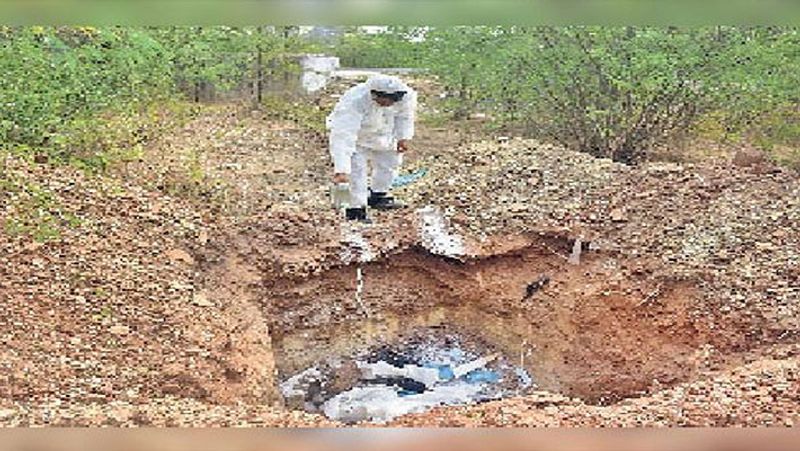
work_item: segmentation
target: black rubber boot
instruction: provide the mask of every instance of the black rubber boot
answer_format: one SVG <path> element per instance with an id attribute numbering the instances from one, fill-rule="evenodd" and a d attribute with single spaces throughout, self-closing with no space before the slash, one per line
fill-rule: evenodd
<path id="1" fill-rule="evenodd" d="M 384 192 L 376 192 L 370 191 L 370 195 L 368 198 L 368 205 L 372 208 L 380 210 L 387 210 L 403 208 L 406 206 L 399 202 L 395 201 L 394 197 L 390 196 Z"/>
<path id="2" fill-rule="evenodd" d="M 362 207 L 358 208 L 348 208 L 345 210 L 346 220 L 355 220 L 359 221 L 363 223 L 371 223 L 371 220 L 367 216 L 366 207 Z"/>

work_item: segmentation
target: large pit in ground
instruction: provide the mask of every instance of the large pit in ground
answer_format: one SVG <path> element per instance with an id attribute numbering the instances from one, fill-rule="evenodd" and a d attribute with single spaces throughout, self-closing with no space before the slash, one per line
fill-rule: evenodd
<path id="1" fill-rule="evenodd" d="M 690 283 L 658 279 L 643 267 L 613 255 L 585 251 L 578 266 L 569 263 L 565 257 L 573 247 L 572 240 L 544 236 L 525 248 L 500 255 L 461 262 L 432 255 L 421 249 L 412 249 L 379 261 L 338 267 L 313 278 L 269 281 L 262 305 L 268 318 L 279 383 L 313 367 L 330 366 L 330 362 L 363 361 L 378 348 L 403 349 L 410 337 L 445 332 L 467 343 L 474 356 L 498 353 L 505 365 L 523 370 L 534 380 L 534 389 L 561 393 L 591 403 L 603 404 L 646 393 L 652 388 L 668 386 L 689 379 L 699 368 L 703 346 L 714 342 L 713 326 L 708 318 L 695 312 L 698 293 Z M 351 386 L 334 388 L 322 396 L 332 397 Z M 518 385 L 502 394 L 524 393 Z M 288 402 L 289 408 L 303 408 L 303 404 Z M 360 267 L 362 288 L 356 274 Z"/>

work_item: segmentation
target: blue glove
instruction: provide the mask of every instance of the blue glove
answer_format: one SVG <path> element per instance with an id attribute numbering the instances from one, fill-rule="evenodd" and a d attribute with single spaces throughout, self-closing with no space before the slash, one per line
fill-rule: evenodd
<path id="1" fill-rule="evenodd" d="M 394 188 L 405 186 L 412 183 L 421 178 L 427 174 L 427 168 L 422 168 L 418 170 L 411 173 L 396 176 L 393 181 L 392 186 Z"/>

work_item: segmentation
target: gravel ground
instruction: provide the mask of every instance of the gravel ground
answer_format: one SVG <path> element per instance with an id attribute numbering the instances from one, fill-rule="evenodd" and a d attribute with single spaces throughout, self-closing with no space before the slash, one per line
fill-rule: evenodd
<path id="1" fill-rule="evenodd" d="M 165 194 L 164 181 L 142 169 L 143 181 L 87 176 L 69 168 L 31 165 L 11 156 L 5 160 L 6 187 L 0 195 L 3 222 L 46 213 L 61 235 L 43 244 L 5 228 L 0 235 L 0 425 L 243 425 L 272 426 L 329 425 L 324 418 L 282 410 L 274 391 L 266 327 L 245 297 L 223 302 L 203 291 L 204 272 L 228 251 L 253 264 L 263 277 L 305 277 L 341 263 L 343 229 L 326 204 L 326 154 L 322 145 L 291 124 L 271 122 L 259 114 L 244 118 L 233 110 L 219 109 L 209 112 L 160 144 L 180 156 L 180 149 L 199 149 L 206 177 L 218 187 L 191 201 Z M 428 175 L 397 194 L 416 206 L 440 206 L 455 231 L 477 246 L 484 240 L 508 240 L 553 230 L 591 243 L 590 248 L 647 262 L 655 279 L 689 280 L 705 295 L 696 313 L 712 316 L 722 331 L 730 331 L 730 346 L 754 353 L 748 364 L 644 397 L 600 408 L 550 393 L 466 407 L 442 409 L 398 420 L 397 425 L 479 426 L 484 425 L 544 426 L 549 425 L 796 425 L 799 417 L 798 351 L 795 343 L 800 329 L 800 181 L 796 173 L 762 164 L 746 166 L 720 161 L 694 165 L 655 163 L 629 167 L 528 140 L 514 139 L 420 149 L 406 169 L 428 168 Z M 413 211 L 376 215 L 377 225 L 363 234 L 380 257 L 418 243 Z M 186 162 L 175 158 L 157 161 L 173 168 Z"/>

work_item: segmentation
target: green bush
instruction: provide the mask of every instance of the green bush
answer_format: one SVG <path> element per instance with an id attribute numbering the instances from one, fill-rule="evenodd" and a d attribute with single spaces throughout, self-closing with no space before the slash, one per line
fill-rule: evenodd
<path id="1" fill-rule="evenodd" d="M 71 146 L 69 135 L 74 129 L 88 126 L 99 115 L 113 108 L 137 104 L 144 100 L 169 94 L 171 86 L 171 68 L 164 59 L 165 51 L 161 45 L 143 32 L 131 29 L 47 29 L 39 27 L 17 29 L 6 35 L 0 43 L 0 70 L 4 75 L 0 80 L 0 140 L 8 148 L 22 145 L 44 150 L 56 158 L 68 159 Z"/>
<path id="2" fill-rule="evenodd" d="M 335 45 L 334 52 L 340 59 L 342 66 L 347 67 L 377 68 L 392 67 L 422 68 L 426 62 L 425 48 L 412 40 L 421 30 L 407 27 L 389 27 L 386 32 L 374 34 L 367 34 L 354 30 L 347 32 Z"/>
<path id="3" fill-rule="evenodd" d="M 376 63 L 429 68 L 446 89 L 445 109 L 458 119 L 478 110 L 494 119 L 493 126 L 525 130 L 530 135 L 555 141 L 570 148 L 628 163 L 647 158 L 649 150 L 696 126 L 698 122 L 713 114 L 724 136 L 751 134 L 765 114 L 778 108 L 796 107 L 800 102 L 800 40 L 796 27 L 716 27 L 694 28 L 656 27 L 512 27 L 484 26 L 403 29 L 401 33 L 373 36 L 359 34 L 344 40 L 337 50 L 349 58 L 366 54 Z M 791 127 L 764 126 L 759 133 L 769 136 L 792 134 Z M 374 54 L 386 55 L 391 61 L 379 60 Z M 416 43 L 407 37 L 425 35 Z"/>
<path id="4" fill-rule="evenodd" d="M 314 47 L 299 38 L 274 27 L 171 27 L 153 28 L 33 27 L 13 28 L 0 28 L 0 119 L 0 146 L 26 152 L 46 153 L 51 161 L 63 161 L 101 170 L 129 145 L 134 150 L 154 124 L 147 120 L 147 112 L 154 103 L 163 104 L 185 96 L 198 101 L 198 87 L 211 86 L 218 90 L 228 90 L 247 85 L 257 72 L 267 75 L 286 61 L 282 55 Z"/>

